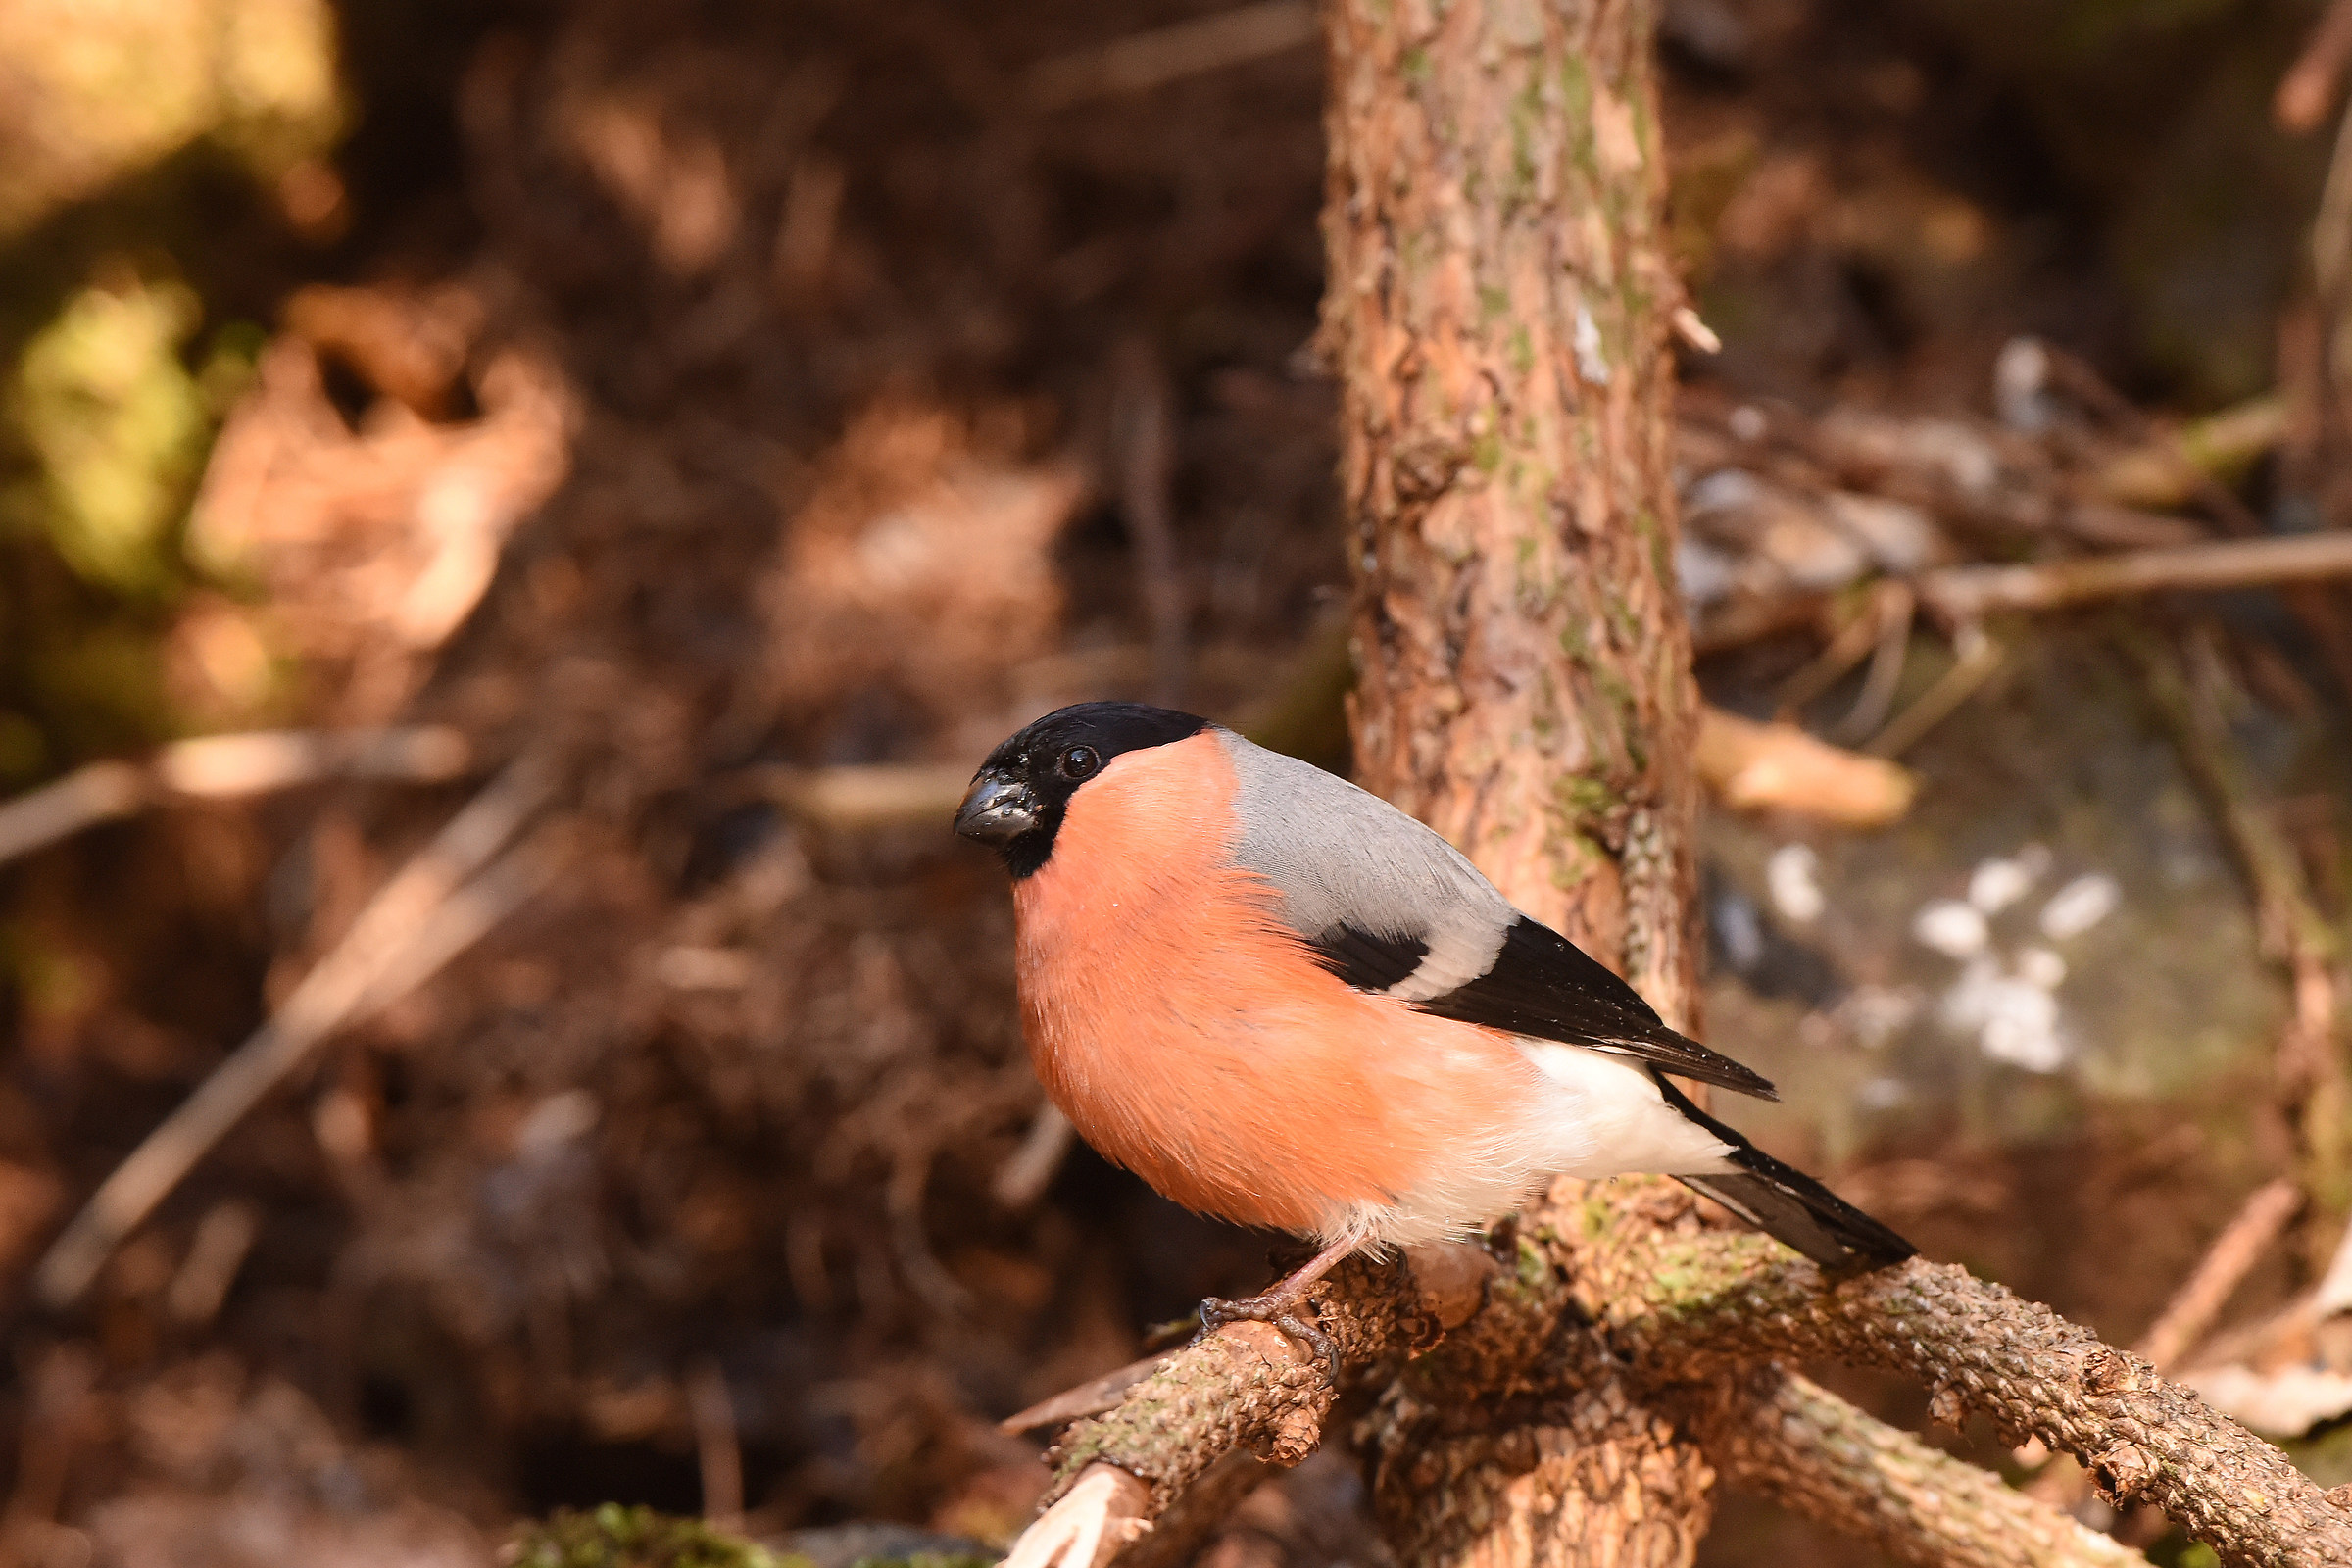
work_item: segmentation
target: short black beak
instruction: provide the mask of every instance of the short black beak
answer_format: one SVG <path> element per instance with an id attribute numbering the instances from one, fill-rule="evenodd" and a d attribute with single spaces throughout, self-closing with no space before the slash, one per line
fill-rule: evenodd
<path id="1" fill-rule="evenodd" d="M 956 815 L 954 831 L 968 838 L 1001 847 L 1032 829 L 1037 823 L 1038 806 L 1034 795 L 1025 782 L 984 772 L 972 785 Z"/>

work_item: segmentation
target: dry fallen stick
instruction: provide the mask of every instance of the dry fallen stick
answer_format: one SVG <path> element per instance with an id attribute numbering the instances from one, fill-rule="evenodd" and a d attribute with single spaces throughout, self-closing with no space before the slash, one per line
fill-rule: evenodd
<path id="1" fill-rule="evenodd" d="M 95 762 L 0 806 L 0 864 L 100 822 L 130 815 L 156 801 L 172 797 L 221 799 L 255 795 L 337 777 L 435 784 L 463 776 L 474 763 L 470 746 L 462 733 L 445 726 L 430 725 L 356 732 L 277 731 L 205 737 L 168 745 L 144 765 L 114 761 Z"/>
<path id="2" fill-rule="evenodd" d="M 1734 809 L 1779 809 L 1859 828 L 1881 827 L 1903 816 L 1917 794 L 1918 778 L 1889 760 L 1843 750 L 1817 739 L 1791 723 L 1758 723 L 1708 706 L 1702 710 L 1695 760 L 1702 782 Z"/>
<path id="3" fill-rule="evenodd" d="M 117 1248 L 204 1155 L 333 1031 L 406 994 L 484 934 L 542 886 L 552 870 L 551 858 L 525 847 L 481 869 L 504 850 L 552 793 L 551 772 L 535 758 L 512 763 L 375 894 L 335 948 L 316 964 L 270 1018 L 241 1045 L 110 1175 L 43 1257 L 33 1279 L 37 1298 L 54 1309 L 76 1301 Z"/>
<path id="4" fill-rule="evenodd" d="M 814 768 L 762 769 L 761 778 L 774 800 L 786 811 L 827 831 L 853 832 L 929 823 L 945 831 L 971 781 L 975 764 L 860 764 Z"/>
<path id="5" fill-rule="evenodd" d="M 2281 1177 L 2256 1190 L 2209 1247 L 2199 1263 L 2141 1339 L 2136 1351 L 2159 1369 L 2175 1365 L 2208 1334 L 2231 1294 L 2290 1223 L 2303 1201 L 2299 1185 Z"/>
<path id="6" fill-rule="evenodd" d="M 1226 12 L 1136 34 L 1098 48 L 1075 52 L 1043 62 L 1031 71 L 1028 84 L 1034 104 L 1051 110 L 1094 98 L 1146 91 L 1172 81 L 1286 52 L 1315 41 L 1317 30 L 1314 9 L 1306 0 L 1260 0 Z"/>
<path id="7" fill-rule="evenodd" d="M 1922 575 L 1916 584 L 1922 603 L 1951 621 L 1968 623 L 1995 611 L 2045 610 L 2103 599 L 2169 590 L 2210 590 L 2278 585 L 2352 575 L 2352 532 L 2331 532 L 2230 540 L 2181 548 L 2015 565 L 1949 566 Z"/>
<path id="8" fill-rule="evenodd" d="M 2203 488 L 2237 476 L 2284 439 L 2288 421 L 2287 399 L 2272 391 L 2167 432 L 2143 428 L 2143 443 L 2112 457 L 2094 475 L 2092 484 L 2101 498 L 2121 506 L 2164 513 L 2208 493 Z"/>
<path id="9" fill-rule="evenodd" d="M 2210 463 L 2200 463 L 2179 432 L 2164 428 L 2107 382 L 2088 362 L 2068 351 L 2045 344 L 2043 352 L 2052 382 L 2101 417 L 2171 462 L 2193 497 L 2224 531 L 2243 538 L 2261 533 L 2260 521 L 2234 493 L 2213 476 Z M 2284 431 L 2283 406 L 2275 411 L 2267 431 L 2274 445 Z"/>

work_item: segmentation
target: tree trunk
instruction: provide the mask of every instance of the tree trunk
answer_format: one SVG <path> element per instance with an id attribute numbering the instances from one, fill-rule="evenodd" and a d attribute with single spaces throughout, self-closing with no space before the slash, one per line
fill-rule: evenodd
<path id="1" fill-rule="evenodd" d="M 1691 847 L 1697 701 L 1673 571 L 1675 525 L 1669 468 L 1667 314 L 1681 297 L 1661 248 L 1662 169 L 1650 61 L 1653 14 L 1642 0 L 1328 0 L 1330 168 L 1323 223 L 1330 268 L 1322 334 L 1343 383 L 1343 475 L 1355 577 L 1353 738 L 1362 781 L 1456 842 L 1515 902 L 1625 974 L 1671 1022 L 1695 1027 L 1697 945 Z M 1480 1409 L 1410 1379 L 1392 1395 L 1374 1444 L 1375 1502 L 1402 1560 L 1481 1568 L 1588 1563 L 1629 1568 L 1689 1564 L 1707 1521 L 1710 1473 L 1695 1449 L 1612 1376 Z"/>

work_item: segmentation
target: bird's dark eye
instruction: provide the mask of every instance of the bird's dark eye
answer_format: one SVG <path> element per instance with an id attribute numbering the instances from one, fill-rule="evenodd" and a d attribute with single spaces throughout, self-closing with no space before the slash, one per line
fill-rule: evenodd
<path id="1" fill-rule="evenodd" d="M 1102 764 L 1100 754 L 1092 747 L 1078 746 L 1065 751 L 1058 760 L 1058 769 L 1064 778 L 1074 781 L 1083 781 L 1098 772 Z"/>

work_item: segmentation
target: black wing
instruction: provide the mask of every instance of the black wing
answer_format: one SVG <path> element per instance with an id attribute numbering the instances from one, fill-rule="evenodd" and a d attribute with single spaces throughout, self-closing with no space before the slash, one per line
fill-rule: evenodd
<path id="1" fill-rule="evenodd" d="M 1508 930 L 1501 948 L 1488 972 L 1450 992 L 1411 1004 L 1436 1015 L 1517 1034 L 1633 1056 L 1677 1075 L 1768 1100 L 1778 1100 L 1771 1083 L 1748 1068 L 1674 1032 L 1625 981 L 1547 927 L 1523 915 Z"/>
<path id="2" fill-rule="evenodd" d="M 1429 951 L 1428 945 L 1416 937 L 1380 935 L 1342 923 L 1328 926 L 1308 944 L 1318 963 L 1350 986 L 1364 991 L 1385 991 L 1412 976 Z"/>

